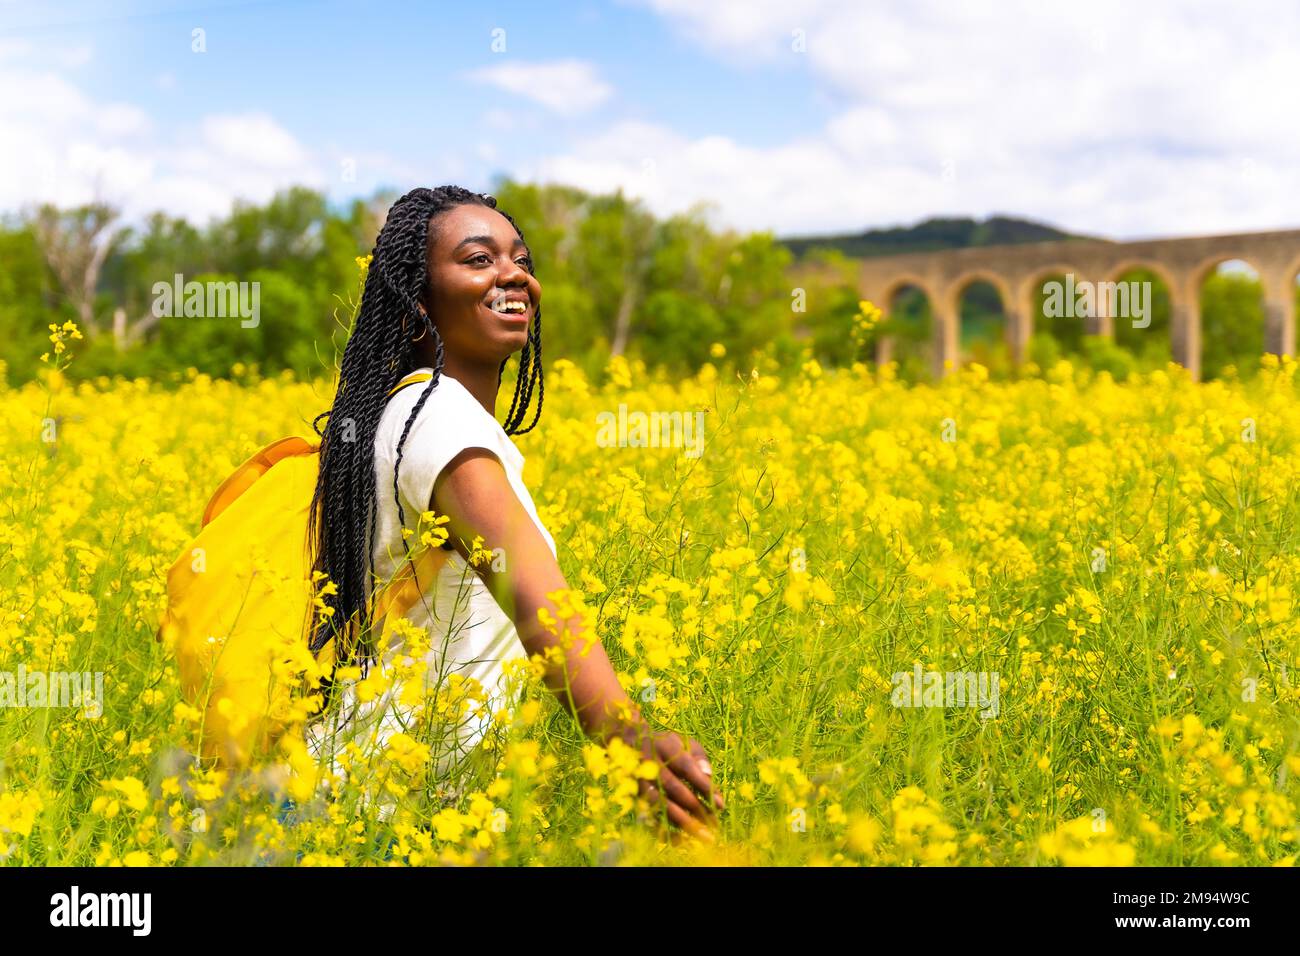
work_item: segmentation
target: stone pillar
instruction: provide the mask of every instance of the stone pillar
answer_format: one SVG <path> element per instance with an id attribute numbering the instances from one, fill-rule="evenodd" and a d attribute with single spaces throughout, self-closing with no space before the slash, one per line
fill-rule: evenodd
<path id="1" fill-rule="evenodd" d="M 1296 356 L 1296 344 L 1295 286 L 1284 276 L 1280 278 L 1262 282 L 1264 293 L 1264 349 L 1268 354 Z"/>
<path id="2" fill-rule="evenodd" d="M 1199 286 L 1186 286 L 1181 296 L 1174 296 L 1171 289 L 1171 349 L 1174 361 L 1189 370 L 1194 381 L 1199 381 L 1201 373 L 1201 307 Z"/>
<path id="3" fill-rule="evenodd" d="M 1095 314 L 1086 318 L 1084 331 L 1086 335 L 1101 336 L 1114 339 L 1114 317 L 1112 313 L 1110 297 L 1104 290 L 1104 279 L 1098 281 L 1096 285 L 1097 294 L 1095 298 Z"/>
<path id="4" fill-rule="evenodd" d="M 878 367 L 882 367 L 893 360 L 894 349 L 895 341 L 893 336 L 883 335 L 876 340 L 875 355 L 875 362 Z"/>
<path id="5" fill-rule="evenodd" d="M 1011 287 L 1019 290 L 1018 297 L 1013 304 L 1007 303 L 1014 310 L 1006 315 L 1006 324 L 1007 342 L 1016 365 L 1024 363 L 1028 357 L 1028 344 L 1040 317 L 1035 308 L 1035 291 L 1025 282 Z"/>
<path id="6" fill-rule="evenodd" d="M 1020 308 L 1012 311 L 1008 311 L 1005 316 L 1005 336 L 1012 360 L 1016 366 L 1025 363 L 1029 340 L 1032 334 L 1032 323 L 1029 309 Z"/>
<path id="7" fill-rule="evenodd" d="M 959 338 L 960 318 L 960 305 L 953 295 L 944 295 L 933 309 L 934 335 L 934 371 L 937 378 L 957 371 L 960 359 L 960 342 Z"/>

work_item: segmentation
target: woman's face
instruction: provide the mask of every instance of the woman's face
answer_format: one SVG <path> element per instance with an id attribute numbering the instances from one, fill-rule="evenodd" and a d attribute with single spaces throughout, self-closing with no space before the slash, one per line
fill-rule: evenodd
<path id="1" fill-rule="evenodd" d="M 430 224 L 432 239 L 428 252 L 429 285 L 422 300 L 448 352 L 460 362 L 498 364 L 525 346 L 528 330 L 540 301 L 541 285 L 529 271 L 529 251 L 510 222 L 496 210 L 476 204 L 463 204 L 443 213 Z M 419 344 L 432 358 L 432 341 L 427 337 Z"/>

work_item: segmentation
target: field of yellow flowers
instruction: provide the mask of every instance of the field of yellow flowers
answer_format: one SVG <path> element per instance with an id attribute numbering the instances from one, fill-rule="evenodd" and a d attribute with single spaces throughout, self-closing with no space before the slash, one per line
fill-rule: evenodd
<path id="1" fill-rule="evenodd" d="M 1300 848 L 1300 630 L 1293 604 L 1300 565 L 1300 417 L 1293 361 L 1271 362 L 1252 382 L 1193 383 L 1175 368 L 1121 384 L 1063 363 L 1015 382 L 994 383 L 975 365 L 936 385 L 905 385 L 867 368 L 735 368 L 717 347 L 717 361 L 686 381 L 667 382 L 620 358 L 595 382 L 563 360 L 550 365 L 540 428 L 516 439 L 527 458 L 525 478 L 624 682 L 650 720 L 702 741 L 728 802 L 718 843 L 672 842 L 635 821 L 637 760 L 625 749 L 585 745 L 572 720 L 535 681 L 518 709 L 494 715 L 502 734 L 482 784 L 432 806 L 413 797 L 427 751 L 419 739 L 398 735 L 375 765 L 326 798 L 313 791 L 300 751 L 288 750 L 298 807 L 291 813 L 248 782 L 193 764 L 199 714 L 181 699 L 174 656 L 154 638 L 170 564 L 193 537 L 212 489 L 249 454 L 282 434 L 310 434 L 310 419 L 328 407 L 329 384 L 265 378 L 240 367 L 230 382 L 180 372 L 158 381 L 68 382 L 54 366 L 39 383 L 0 388 L 0 670 L 103 672 L 103 714 L 8 703 L 0 712 L 0 859 L 11 865 L 351 864 L 1207 865 L 1292 865 Z M 598 444 L 598 414 L 628 409 L 705 412 L 704 453 Z M 995 674 L 999 693 L 992 709 L 897 694 L 897 675 L 917 672 Z M 391 816 L 367 810 L 377 778 L 398 806 Z"/>

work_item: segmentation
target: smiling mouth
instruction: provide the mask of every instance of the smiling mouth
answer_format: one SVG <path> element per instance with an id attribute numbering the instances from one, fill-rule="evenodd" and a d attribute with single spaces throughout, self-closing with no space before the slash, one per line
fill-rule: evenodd
<path id="1" fill-rule="evenodd" d="M 532 304 L 526 304 L 522 310 L 516 309 L 505 311 L 493 308 L 485 304 L 484 308 L 495 316 L 514 323 L 526 323 L 530 319 L 532 311 Z"/>

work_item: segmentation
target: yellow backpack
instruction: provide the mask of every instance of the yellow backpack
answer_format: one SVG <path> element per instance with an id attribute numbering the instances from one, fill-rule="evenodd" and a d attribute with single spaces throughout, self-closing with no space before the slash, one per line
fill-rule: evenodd
<path id="1" fill-rule="evenodd" d="M 312 663 L 306 634 L 314 617 L 317 588 L 312 579 L 307 527 L 318 474 L 319 439 L 290 435 L 263 448 L 238 468 L 218 487 L 205 508 L 199 534 L 175 561 L 168 574 L 167 604 L 156 636 L 176 655 L 184 700 L 201 714 L 200 753 L 228 767 L 246 766 L 255 753 L 267 753 L 288 730 L 299 728 L 319 701 L 294 696 L 293 689 L 307 687 L 303 674 L 330 674 L 334 651 L 332 639 Z M 382 634 L 390 618 L 405 615 L 448 557 L 442 548 L 426 548 L 414 553 L 389 585 L 375 596 L 375 621 Z M 426 372 L 405 377 L 389 394 L 432 377 Z"/>

